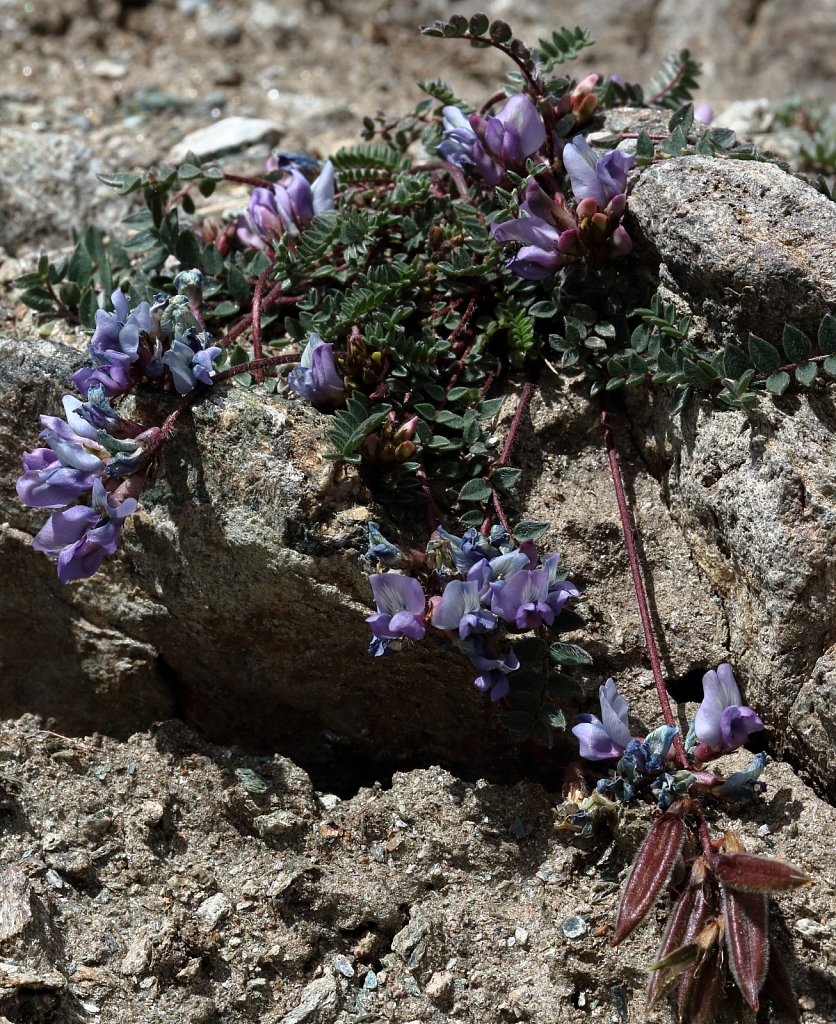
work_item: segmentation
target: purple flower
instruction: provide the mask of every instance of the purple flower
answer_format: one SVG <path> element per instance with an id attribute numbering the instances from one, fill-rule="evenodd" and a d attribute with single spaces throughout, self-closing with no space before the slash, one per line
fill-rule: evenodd
<path id="1" fill-rule="evenodd" d="M 504 171 L 502 167 L 488 155 L 466 115 L 458 107 L 446 106 L 443 110 L 444 140 L 438 147 L 438 151 L 446 161 L 454 166 L 464 169 L 473 167 L 487 184 L 496 185 L 501 181 Z"/>
<path id="2" fill-rule="evenodd" d="M 524 94 L 513 95 L 497 115 L 485 117 L 475 114 L 468 118 L 459 108 L 448 106 L 443 108 L 444 140 L 438 148 L 444 159 L 455 166 L 463 168 L 473 167 L 488 185 L 498 185 L 507 169 L 525 170 L 525 160 L 540 149 L 546 138 L 545 128 L 541 117 L 532 101 Z"/>
<path id="3" fill-rule="evenodd" d="M 523 201 L 520 206 L 521 217 L 492 227 L 492 233 L 499 243 L 518 242 L 523 246 L 507 266 L 519 275 L 530 280 L 545 279 L 566 263 L 566 257 L 560 250 L 560 239 L 563 234 L 577 229 L 577 220 L 567 207 L 562 196 L 558 194 L 554 199 L 548 196 L 535 180 L 531 179 L 526 186 Z"/>
<path id="4" fill-rule="evenodd" d="M 694 732 L 698 742 L 694 749 L 694 756 L 701 760 L 713 754 L 733 751 L 745 743 L 750 733 L 763 729 L 762 720 L 753 710 L 742 705 L 742 698 L 730 665 L 724 662 L 716 669 L 708 672 L 703 676 L 704 697 L 694 721 Z"/>
<path id="5" fill-rule="evenodd" d="M 324 342 L 318 334 L 311 333 L 300 360 L 300 365 L 292 370 L 288 376 L 288 385 L 296 394 L 310 402 L 314 407 L 322 411 L 335 408 L 343 404 L 345 397 L 345 387 L 334 358 L 332 344 Z"/>
<path id="6" fill-rule="evenodd" d="M 634 155 L 612 150 L 601 156 L 596 155 L 583 136 L 577 135 L 573 141 L 564 147 L 562 159 L 571 182 L 574 195 L 579 200 L 593 198 L 602 211 L 614 197 L 626 193 L 627 173 L 636 160 Z"/>
<path id="7" fill-rule="evenodd" d="M 211 386 L 213 382 L 213 361 L 223 352 L 219 346 L 210 346 L 211 336 L 204 332 L 199 333 L 193 329 L 188 329 L 173 341 L 169 350 L 163 355 L 162 360 L 172 373 L 172 378 L 176 391 L 181 395 L 185 395 L 200 383 Z"/>
<path id="8" fill-rule="evenodd" d="M 63 465 L 53 450 L 49 448 L 39 448 L 23 454 L 24 473 L 16 481 L 17 495 L 24 504 L 37 508 L 62 508 L 72 502 L 82 494 L 90 490 L 94 482 L 102 476 L 105 464 L 97 459 L 98 466 L 92 471 L 77 470 Z"/>
<path id="9" fill-rule="evenodd" d="M 392 639 L 403 637 L 419 640 L 423 638 L 425 634 L 423 615 L 426 605 L 426 598 L 420 584 L 416 579 L 393 572 L 382 574 L 376 574 L 369 577 L 378 612 L 366 619 L 374 635 L 382 639 Z"/>
<path id="10" fill-rule="evenodd" d="M 714 118 L 715 114 L 713 107 L 707 103 L 699 103 L 694 109 L 694 117 L 705 125 L 710 125 Z"/>
<path id="11" fill-rule="evenodd" d="M 287 232 L 294 234 L 308 226 L 317 214 L 334 208 L 335 184 L 335 173 L 332 163 L 328 161 L 312 185 L 300 170 L 285 158 L 271 157 L 267 164 L 267 170 L 287 169 L 284 177 L 270 188 L 258 187 L 253 190 L 246 212 L 239 221 L 237 231 L 239 239 L 246 245 L 267 251 L 269 240 L 276 240 Z"/>
<path id="12" fill-rule="evenodd" d="M 498 114 L 484 119 L 471 117 L 471 122 L 477 134 L 484 138 L 486 149 L 506 168 L 523 165 L 526 158 L 537 152 L 546 140 L 546 131 L 541 117 L 531 99 L 525 93 L 512 96 Z"/>
<path id="13" fill-rule="evenodd" d="M 138 360 L 141 333 L 152 334 L 153 325 L 148 302 L 143 302 L 131 311 L 129 307 L 129 297 L 118 288 L 111 297 L 115 312 L 109 313 L 101 309 L 96 311 L 96 328 L 90 342 L 90 350 L 98 364 L 114 364 L 126 367 Z"/>
<path id="14" fill-rule="evenodd" d="M 580 743 L 580 757 L 590 760 L 604 760 L 621 757 L 631 740 L 628 722 L 628 703 L 618 692 L 614 680 L 610 679 L 598 689 L 601 709 L 601 720 L 590 714 L 578 715 L 579 724 L 573 727 L 572 731 Z"/>
<path id="15" fill-rule="evenodd" d="M 496 628 L 497 622 L 496 616 L 481 606 L 479 583 L 475 580 L 466 582 L 455 580 L 448 583 L 440 600 L 434 607 L 431 622 L 437 628 L 443 630 L 458 630 L 460 638 L 464 639 L 472 634 L 484 634 Z"/>
<path id="16" fill-rule="evenodd" d="M 512 648 L 505 656 L 495 659 L 490 659 L 480 655 L 471 655 L 470 660 L 481 674 L 474 681 L 474 685 L 482 692 L 488 693 L 493 701 L 501 700 L 509 693 L 510 685 L 507 674 L 519 669 L 520 663 L 516 654 Z"/>
<path id="17" fill-rule="evenodd" d="M 551 626 L 556 615 L 566 598 L 559 594 L 549 595 L 549 573 L 545 568 L 537 570 L 521 569 L 508 579 L 502 588 L 493 591 L 491 601 L 491 610 L 507 622 L 514 624 L 521 630 L 531 630 L 539 628 L 543 624 Z"/>
<path id="18" fill-rule="evenodd" d="M 33 548 L 57 559 L 59 580 L 64 583 L 91 576 L 96 572 L 105 556 L 114 554 L 125 518 L 137 508 L 137 500 L 130 496 L 120 501 L 106 491 L 100 480 L 95 480 L 92 492 L 92 507 L 77 505 L 53 514 L 33 540 Z"/>
<path id="19" fill-rule="evenodd" d="M 82 396 L 87 398 L 89 388 L 97 384 L 101 385 L 107 398 L 112 398 L 126 393 L 130 387 L 128 370 L 125 366 L 118 364 L 104 364 L 94 368 L 82 367 L 70 376 Z"/>

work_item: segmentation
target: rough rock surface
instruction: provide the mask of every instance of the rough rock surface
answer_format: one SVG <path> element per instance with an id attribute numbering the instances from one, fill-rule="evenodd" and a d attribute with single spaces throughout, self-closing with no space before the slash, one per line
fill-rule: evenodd
<path id="1" fill-rule="evenodd" d="M 629 195 L 630 220 L 640 257 L 659 267 L 660 281 L 684 299 L 693 311 L 703 318 L 717 342 L 745 338 L 750 331 L 768 338 L 778 338 L 786 321 L 814 333 L 822 317 L 836 302 L 836 205 L 802 181 L 785 173 L 777 165 L 732 159 L 720 160 L 704 157 L 680 157 L 647 168 Z"/>
<path id="2" fill-rule="evenodd" d="M 832 753 L 836 739 L 833 662 L 836 621 L 832 597 L 836 583 L 836 493 L 833 486 L 833 468 L 836 457 L 836 412 L 828 389 L 810 396 L 763 402 L 746 412 L 724 411 L 696 402 L 680 418 L 671 420 L 664 395 L 649 407 L 633 406 L 633 434 L 662 485 L 671 516 L 686 536 L 709 591 L 721 602 L 731 660 L 745 681 L 747 700 L 755 707 L 769 709 L 766 719 L 771 748 L 791 758 L 811 778 L 836 792 Z"/>
<path id="3" fill-rule="evenodd" d="M 530 781 L 508 786 L 466 782 L 437 767 L 393 776 L 391 788 L 367 787 L 345 800 L 316 793 L 304 772 L 282 756 L 255 758 L 205 743 L 175 722 L 120 743 L 100 736 L 70 739 L 44 731 L 31 716 L 0 726 L 0 858 L 0 1013 L 16 1024 L 55 1024 L 92 1018 L 104 1024 L 368 1024 L 372 1021 L 431 1024 L 526 1020 L 539 1024 L 624 1020 L 669 1024 L 672 1018 L 664 1004 L 649 1015 L 643 1009 L 647 965 L 660 936 L 668 908 L 661 902 L 646 924 L 612 956 L 609 948 L 613 911 L 646 820 L 634 814 L 582 841 L 553 831 L 553 795 Z M 828 977 L 835 965 L 832 864 L 820 836 L 833 833 L 836 817 L 783 765 L 772 766 L 769 792 L 759 804 L 721 815 L 752 851 L 784 857 L 815 875 L 818 884 L 781 897 L 777 946 L 804 1001 L 804 1024 L 829 1023 L 834 1008 Z M 752 1021 L 729 990 L 723 1021 Z"/>

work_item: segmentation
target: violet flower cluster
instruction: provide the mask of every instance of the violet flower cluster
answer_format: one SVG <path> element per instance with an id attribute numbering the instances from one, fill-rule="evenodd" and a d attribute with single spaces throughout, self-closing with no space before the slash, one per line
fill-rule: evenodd
<path id="1" fill-rule="evenodd" d="M 521 664 L 508 639 L 508 633 L 526 632 L 552 625 L 569 598 L 579 596 L 579 590 L 559 571 L 559 554 L 541 556 L 531 540 L 518 545 L 501 527 L 494 527 L 488 538 L 472 528 L 459 538 L 439 526 L 429 541 L 426 552 L 405 553 L 384 538 L 374 523 L 370 525 L 370 547 L 365 558 L 375 567 L 387 569 L 369 576 L 378 611 L 367 619 L 374 636 L 369 652 L 378 655 L 398 648 L 404 639 L 422 640 L 431 627 L 447 648 L 465 654 L 478 674 L 473 683 L 496 702 L 509 694 L 510 676 Z M 405 573 L 409 569 L 422 571 L 425 583 Z M 424 589 L 441 592 L 428 597 Z"/>
<path id="2" fill-rule="evenodd" d="M 246 211 L 238 220 L 236 230 L 238 241 L 246 247 L 271 251 L 271 244 L 286 233 L 293 235 L 307 227 L 318 214 L 334 208 L 335 186 L 335 172 L 331 161 L 326 162 L 317 178 L 310 184 L 296 161 L 286 156 L 274 155 L 268 159 L 266 168 L 269 172 L 281 170 L 285 173 L 271 188 L 257 187 L 253 189 Z"/>
<path id="3" fill-rule="evenodd" d="M 485 117 L 476 114 L 466 115 L 457 107 L 449 106 L 443 107 L 444 140 L 438 147 L 440 153 L 449 163 L 466 170 L 472 170 L 489 185 L 499 185 L 508 170 L 524 174 L 527 159 L 539 151 L 546 141 L 546 130 L 542 118 L 530 98 L 523 93 L 511 97 L 498 114 Z"/>
<path id="4" fill-rule="evenodd" d="M 186 273 L 182 283 L 187 293 L 170 298 L 162 294 L 131 309 L 129 297 L 119 289 L 112 294 L 113 312 L 96 311 L 96 326 L 88 348 L 95 365 L 79 369 L 70 376 L 81 397 L 63 396 L 64 418 L 41 415 L 43 445 L 23 454 L 23 471 L 15 486 L 20 500 L 30 507 L 53 510 L 49 519 L 33 540 L 33 547 L 57 561 L 58 578 L 65 583 L 95 574 L 105 557 L 114 553 L 126 518 L 135 511 L 145 483 L 149 457 L 161 432 L 124 418 L 111 404 L 139 381 L 170 381 L 181 396 L 201 385 L 212 385 L 213 361 L 222 351 L 192 318 L 189 309 L 199 302 L 200 272 Z"/>
<path id="5" fill-rule="evenodd" d="M 577 204 L 573 210 L 561 193 L 547 194 L 535 179 L 529 179 L 519 211 L 525 216 L 493 226 L 492 233 L 499 243 L 517 242 L 521 247 L 507 266 L 520 276 L 532 280 L 545 279 L 572 260 L 589 257 L 601 260 L 629 254 L 632 250 L 632 241 L 620 221 L 626 207 L 626 188 L 627 174 L 636 157 L 614 150 L 598 157 L 581 135 L 563 148 L 563 160 Z"/>
<path id="6" fill-rule="evenodd" d="M 612 775 L 597 782 L 597 792 L 609 798 L 629 802 L 641 786 L 649 787 L 663 809 L 692 785 L 728 798 L 741 798 L 751 794 L 766 760 L 760 755 L 747 770 L 723 779 L 701 769 L 672 771 L 664 764 L 678 729 L 663 724 L 643 739 L 633 737 L 629 726 L 627 701 L 619 693 L 613 680 L 609 679 L 599 690 L 601 717 L 589 714 L 580 714 L 572 732 L 579 741 L 581 758 L 593 761 L 618 760 Z M 761 720 L 754 711 L 741 705 L 741 696 L 730 665 L 724 664 L 704 675 L 704 697 L 686 743 L 686 748 L 697 763 L 737 749 L 745 743 L 750 733 L 764 728 Z"/>

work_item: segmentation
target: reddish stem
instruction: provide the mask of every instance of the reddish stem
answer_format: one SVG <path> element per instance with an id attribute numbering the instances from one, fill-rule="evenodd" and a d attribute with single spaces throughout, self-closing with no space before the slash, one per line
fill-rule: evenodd
<path id="1" fill-rule="evenodd" d="M 254 177 L 242 176 L 224 172 L 224 180 L 232 182 L 241 183 L 263 188 L 272 189 L 276 183 L 268 180 Z"/>
<path id="2" fill-rule="evenodd" d="M 627 551 L 633 585 L 640 614 L 644 636 L 658 697 L 666 724 L 677 729 L 664 680 L 634 538 L 635 529 L 624 489 L 620 465 L 608 416 L 602 402 L 600 417 L 621 523 L 623 537 Z M 674 746 L 681 768 L 687 768 L 689 764 L 680 733 L 674 736 Z"/>
<path id="3" fill-rule="evenodd" d="M 272 268 L 272 263 L 260 274 L 254 290 L 252 310 L 252 343 L 254 360 L 260 360 L 263 354 L 262 345 L 261 319 L 263 294 L 265 285 Z M 264 379 L 263 369 L 259 368 L 255 373 L 255 377 L 258 383 L 263 383 Z"/>
<path id="4" fill-rule="evenodd" d="M 506 465 L 510 457 L 522 419 L 527 409 L 533 394 L 534 386 L 533 382 L 527 382 L 524 386 L 500 457 L 496 464 L 496 468 L 501 468 Z M 503 528 L 510 532 L 510 528 L 496 489 L 492 488 L 491 500 L 498 517 Z M 481 532 L 487 536 L 490 528 L 491 517 L 489 513 L 482 523 Z"/>

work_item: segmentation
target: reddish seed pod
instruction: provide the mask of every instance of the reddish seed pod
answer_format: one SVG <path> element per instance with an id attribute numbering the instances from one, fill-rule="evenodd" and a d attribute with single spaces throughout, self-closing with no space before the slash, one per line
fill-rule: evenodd
<path id="1" fill-rule="evenodd" d="M 682 816 L 688 810 L 685 801 L 677 801 L 671 808 L 658 818 L 648 833 L 632 867 L 620 904 L 613 945 L 617 945 L 638 926 L 669 879 L 675 862 L 683 847 L 686 831 Z"/>
<path id="2" fill-rule="evenodd" d="M 674 905 L 656 959 L 661 962 L 676 949 L 688 944 L 701 931 L 709 914 L 710 906 L 706 894 L 706 867 L 704 857 L 699 857 L 693 863 L 689 883 Z M 646 1005 L 649 1009 L 658 998 L 666 984 L 673 979 L 673 971 L 662 968 L 655 971 L 648 988 Z"/>
<path id="3" fill-rule="evenodd" d="M 742 892 L 769 893 L 789 890 L 814 882 L 812 878 L 788 863 L 747 853 L 719 853 L 712 859 L 711 866 L 721 883 L 726 886 Z"/>
<path id="4" fill-rule="evenodd" d="M 759 993 L 766 977 L 769 960 L 768 919 L 768 899 L 765 894 L 753 892 L 741 892 L 721 885 L 725 918 L 725 942 L 731 972 L 738 987 L 752 1010 L 757 1012 L 759 1005 Z"/>

